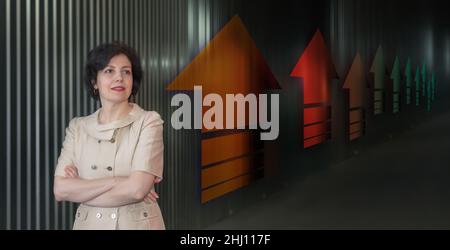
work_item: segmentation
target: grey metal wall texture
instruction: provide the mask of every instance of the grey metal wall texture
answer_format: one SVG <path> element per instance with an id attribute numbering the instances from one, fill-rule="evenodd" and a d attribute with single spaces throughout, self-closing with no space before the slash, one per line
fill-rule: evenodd
<path id="1" fill-rule="evenodd" d="M 134 46 L 141 56 L 145 74 L 142 87 L 135 101 L 144 108 L 159 112 L 165 121 L 164 133 L 165 151 L 165 180 L 157 186 L 162 212 L 168 229 L 195 229 L 202 228 L 266 196 L 285 183 L 264 180 L 200 206 L 199 133 L 173 130 L 170 125 L 170 118 L 174 108 L 170 107 L 171 94 L 164 89 L 233 15 L 239 14 L 281 85 L 280 139 L 272 144 L 279 150 L 280 160 L 276 165 L 285 176 L 299 176 L 318 166 L 317 159 L 342 158 L 345 150 L 351 152 L 352 147 L 324 147 L 309 151 L 299 151 L 295 135 L 299 130 L 296 122 L 299 90 L 298 81 L 288 76 L 317 28 L 321 29 L 329 45 L 339 76 L 344 77 L 357 51 L 361 53 L 366 69 L 370 67 L 371 60 L 379 43 L 384 46 L 389 67 L 397 53 L 403 59 L 410 54 L 415 64 L 425 61 L 436 69 L 439 80 L 450 77 L 450 46 L 449 21 L 440 1 L 411 0 L 405 8 L 404 1 L 370 0 L 365 1 L 351 0 L 150 0 L 0 0 L 0 107 L 1 121 L 0 160 L 0 229 L 71 229 L 75 204 L 54 202 L 52 188 L 53 174 L 66 128 L 71 118 L 90 114 L 100 106 L 90 99 L 82 83 L 82 68 L 89 50 L 101 43 L 119 40 Z"/>
<path id="2" fill-rule="evenodd" d="M 0 78 L 2 89 L 2 158 L 1 195 L 1 229 L 71 229 L 75 204 L 65 202 L 60 204 L 54 201 L 52 187 L 54 169 L 68 122 L 74 117 L 87 115 L 95 111 L 100 105 L 89 97 L 82 83 L 83 64 L 89 50 L 102 43 L 118 40 L 127 43 L 136 49 L 141 56 L 145 74 L 142 87 L 135 101 L 145 109 L 158 111 L 165 121 L 165 181 L 156 188 L 161 195 L 160 204 L 168 228 L 189 228 L 198 225 L 194 216 L 189 216 L 197 201 L 189 198 L 195 196 L 194 170 L 190 142 L 170 129 L 170 99 L 165 87 L 197 53 L 230 15 L 227 8 L 219 7 L 219 1 L 192 0 L 0 0 L 1 62 L 2 70 Z"/>

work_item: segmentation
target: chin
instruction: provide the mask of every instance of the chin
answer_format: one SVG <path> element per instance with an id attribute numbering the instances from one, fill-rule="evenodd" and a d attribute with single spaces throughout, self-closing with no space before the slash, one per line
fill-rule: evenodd
<path id="1" fill-rule="evenodd" d="M 125 96 L 119 97 L 111 97 L 105 99 L 109 102 L 116 103 L 128 102 L 128 97 L 124 95 Z"/>

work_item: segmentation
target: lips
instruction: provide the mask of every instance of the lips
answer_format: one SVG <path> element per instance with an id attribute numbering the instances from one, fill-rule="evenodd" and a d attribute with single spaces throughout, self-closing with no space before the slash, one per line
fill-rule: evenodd
<path id="1" fill-rule="evenodd" d="M 125 90 L 125 88 L 123 87 L 113 87 L 115 88 L 110 88 L 114 91 L 119 91 L 120 92 Z"/>

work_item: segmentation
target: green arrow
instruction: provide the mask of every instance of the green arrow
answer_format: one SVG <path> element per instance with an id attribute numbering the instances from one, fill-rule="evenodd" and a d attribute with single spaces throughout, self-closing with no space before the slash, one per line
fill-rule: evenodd
<path id="1" fill-rule="evenodd" d="M 383 102 L 384 104 L 384 97 L 383 99 L 384 93 L 385 83 L 384 79 L 385 75 L 385 65 L 384 61 L 383 50 L 381 46 L 379 46 L 372 64 L 370 71 L 374 76 L 374 113 L 375 115 L 383 113 L 384 107 Z"/>
<path id="2" fill-rule="evenodd" d="M 397 114 L 400 110 L 399 104 L 400 100 L 400 93 L 401 75 L 400 62 L 398 56 L 395 59 L 391 75 L 391 78 L 393 81 L 392 91 L 393 95 L 393 103 L 392 112 Z"/>
<path id="3" fill-rule="evenodd" d="M 407 63 L 405 69 L 405 74 L 406 92 L 406 104 L 409 105 L 411 104 L 412 90 L 412 81 L 413 83 L 412 74 L 411 61 L 409 57 L 407 60 Z"/>
<path id="4" fill-rule="evenodd" d="M 426 108 L 429 113 L 431 110 L 432 95 L 431 88 L 432 82 L 430 78 L 427 82 L 426 89 L 427 91 L 426 96 L 427 104 Z"/>
<path id="5" fill-rule="evenodd" d="M 415 90 L 416 96 L 415 94 L 416 100 L 416 106 L 419 106 L 420 104 L 420 91 L 421 83 L 420 68 L 421 67 L 417 66 L 415 77 Z"/>
<path id="6" fill-rule="evenodd" d="M 425 98 L 426 94 L 426 86 L 427 82 L 426 75 L 426 63 L 424 63 L 422 67 L 422 73 L 421 71 L 422 77 L 422 94 Z"/>
<path id="7" fill-rule="evenodd" d="M 431 80 L 432 84 L 431 86 L 432 92 L 432 102 L 434 102 L 436 98 L 436 78 L 434 72 L 432 75 L 432 82 Z"/>

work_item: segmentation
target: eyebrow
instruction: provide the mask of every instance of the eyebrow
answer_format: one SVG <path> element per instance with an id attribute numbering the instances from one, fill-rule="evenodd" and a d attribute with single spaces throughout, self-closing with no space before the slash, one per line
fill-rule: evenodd
<path id="1" fill-rule="evenodd" d="M 107 67 L 117 68 L 115 66 L 108 64 Z M 122 69 L 125 68 L 131 68 L 131 66 L 126 66 L 122 67 Z"/>

